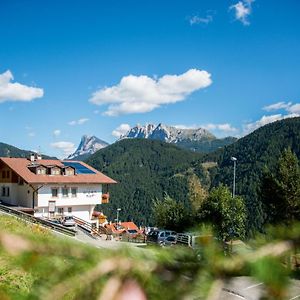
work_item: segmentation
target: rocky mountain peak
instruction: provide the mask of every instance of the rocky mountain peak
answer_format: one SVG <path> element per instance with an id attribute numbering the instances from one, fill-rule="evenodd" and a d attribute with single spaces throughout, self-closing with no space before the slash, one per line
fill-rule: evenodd
<path id="1" fill-rule="evenodd" d="M 78 147 L 74 153 L 70 155 L 69 155 L 67 159 L 73 159 L 79 156 L 85 155 L 89 155 L 93 154 L 97 151 L 109 145 L 108 143 L 102 140 L 95 136 L 93 136 L 83 135 L 80 142 Z"/>

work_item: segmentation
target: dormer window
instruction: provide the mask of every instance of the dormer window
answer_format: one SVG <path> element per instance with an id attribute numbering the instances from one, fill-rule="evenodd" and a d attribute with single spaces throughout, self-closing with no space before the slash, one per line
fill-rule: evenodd
<path id="1" fill-rule="evenodd" d="M 51 170 L 51 175 L 60 175 L 61 173 L 61 169 L 58 167 L 52 167 Z"/>
<path id="2" fill-rule="evenodd" d="M 70 167 L 66 167 L 64 170 L 64 175 L 69 176 L 71 176 L 75 174 L 75 172 L 74 168 Z"/>
<path id="3" fill-rule="evenodd" d="M 46 168 L 42 167 L 37 167 L 36 172 L 36 174 L 41 175 L 45 175 L 46 173 Z"/>

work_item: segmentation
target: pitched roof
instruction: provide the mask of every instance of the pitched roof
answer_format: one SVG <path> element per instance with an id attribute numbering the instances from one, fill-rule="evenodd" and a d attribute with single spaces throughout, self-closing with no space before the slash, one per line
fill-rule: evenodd
<path id="1" fill-rule="evenodd" d="M 10 168 L 28 183 L 35 184 L 60 183 L 95 183 L 112 184 L 117 182 L 88 165 L 80 161 L 71 161 L 74 162 L 79 163 L 95 173 L 91 174 L 86 174 L 64 175 L 48 175 L 36 174 L 30 171 L 28 167 L 31 165 L 31 161 L 25 158 L 16 158 L 0 157 L 0 160 Z M 63 161 L 57 160 L 47 160 L 42 159 L 34 162 L 46 166 L 55 166 L 64 167 Z"/>

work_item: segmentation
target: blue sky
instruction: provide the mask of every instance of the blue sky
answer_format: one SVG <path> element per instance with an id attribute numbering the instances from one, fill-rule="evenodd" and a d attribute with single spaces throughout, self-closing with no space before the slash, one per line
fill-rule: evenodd
<path id="1" fill-rule="evenodd" d="M 300 112 L 299 86 L 300 70 L 300 2 L 296 0 L 276 1 L 267 0 L 201 1 L 142 1 L 138 0 L 84 1 L 23 1 L 1 0 L 0 8 L 0 141 L 28 150 L 40 149 L 45 153 L 62 157 L 76 147 L 83 134 L 95 135 L 108 142 L 114 142 L 117 134 L 136 124 L 162 123 L 184 127 L 205 127 L 218 136 L 236 135 L 241 136 L 268 122 L 291 116 L 297 116 Z"/>

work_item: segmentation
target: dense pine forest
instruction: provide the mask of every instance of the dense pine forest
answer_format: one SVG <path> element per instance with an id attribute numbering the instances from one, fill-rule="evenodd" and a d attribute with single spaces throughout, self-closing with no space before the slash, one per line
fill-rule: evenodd
<path id="1" fill-rule="evenodd" d="M 117 180 L 118 184 L 110 188 L 111 196 L 111 203 L 97 207 L 105 212 L 111 219 L 115 218 L 116 208 L 121 207 L 122 209 L 120 216 L 124 219 L 133 220 L 139 224 L 153 224 L 153 203 L 155 199 L 162 200 L 166 194 L 177 201 L 183 203 L 187 209 L 192 208 L 194 202 L 201 203 L 211 189 L 223 184 L 232 189 L 233 171 L 232 156 L 237 157 L 237 194 L 243 197 L 247 210 L 247 219 L 246 230 L 247 234 L 257 230 L 262 230 L 267 218 L 260 194 L 262 179 L 265 171 L 273 172 L 276 168 L 280 156 L 288 146 L 299 158 L 300 152 L 300 118 L 293 118 L 272 123 L 260 128 L 231 145 L 209 154 L 204 154 L 185 151 L 175 146 L 161 142 L 145 140 L 123 140 L 97 152 L 91 157 L 86 162 Z"/>
<path id="2" fill-rule="evenodd" d="M 213 175 L 212 181 L 212 186 L 217 186 L 221 183 L 232 187 L 233 169 L 233 165 L 231 159 L 232 155 L 238 159 L 236 172 L 237 194 L 242 195 L 245 200 L 248 212 L 248 219 L 247 230 L 262 230 L 263 225 L 267 217 L 262 205 L 260 192 L 261 186 L 261 181 L 265 171 L 274 172 L 277 166 L 279 158 L 285 149 L 290 148 L 296 155 L 299 159 L 300 151 L 300 118 L 292 118 L 272 123 L 258 129 L 252 133 L 240 139 L 235 143 L 212 155 L 205 158 L 209 161 L 212 160 L 217 162 L 218 166 Z"/>
<path id="3" fill-rule="evenodd" d="M 153 200 L 163 198 L 166 193 L 178 201 L 184 203 L 187 207 L 191 206 L 190 197 L 196 188 L 201 195 L 202 185 L 207 189 L 210 183 L 208 173 L 201 165 L 201 154 L 181 149 L 173 145 L 153 140 L 137 139 L 126 139 L 100 150 L 88 159 L 87 163 L 104 172 L 104 173 L 118 181 L 118 184 L 110 187 L 111 203 L 103 205 L 98 209 L 103 209 L 104 213 L 108 215 L 110 219 L 115 218 L 116 207 L 122 208 L 120 215 L 121 219 L 126 220 L 132 220 L 140 224 L 153 224 L 152 211 Z"/>

